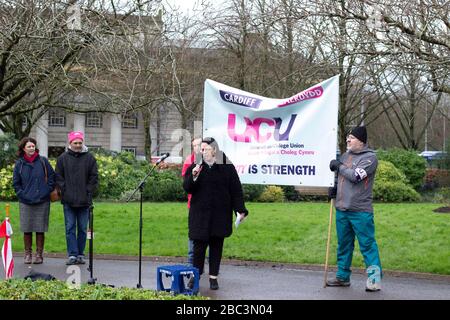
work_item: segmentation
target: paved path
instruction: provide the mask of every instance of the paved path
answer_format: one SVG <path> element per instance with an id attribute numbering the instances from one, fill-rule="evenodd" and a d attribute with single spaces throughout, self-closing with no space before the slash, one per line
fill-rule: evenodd
<path id="1" fill-rule="evenodd" d="M 351 286 L 347 288 L 323 288 L 324 271 L 317 267 L 310 268 L 292 265 L 274 266 L 267 264 L 260 264 L 228 261 L 224 261 L 222 265 L 219 280 L 220 289 L 216 291 L 209 290 L 209 284 L 206 276 L 202 277 L 200 284 L 200 294 L 219 300 L 332 300 L 340 299 L 357 300 L 450 300 L 450 276 L 438 276 L 415 274 L 386 273 L 382 283 L 382 291 L 374 293 L 369 293 L 364 290 L 366 277 L 361 271 L 353 273 Z M 138 260 L 121 260 L 117 257 L 109 257 L 97 257 L 94 262 L 94 275 L 98 283 L 109 284 L 118 287 L 136 287 L 138 280 Z M 61 256 L 46 257 L 43 265 L 24 265 L 22 256 L 15 255 L 16 264 L 15 269 L 15 277 L 23 277 L 31 270 L 51 274 L 61 280 L 66 281 L 71 274 L 65 264 L 65 258 Z M 176 258 L 145 258 L 142 264 L 141 284 L 146 289 L 156 289 L 156 268 L 161 265 L 180 264 Z M 80 266 L 82 282 L 86 282 L 89 277 L 86 264 Z M 329 277 L 335 275 L 331 270 Z"/>

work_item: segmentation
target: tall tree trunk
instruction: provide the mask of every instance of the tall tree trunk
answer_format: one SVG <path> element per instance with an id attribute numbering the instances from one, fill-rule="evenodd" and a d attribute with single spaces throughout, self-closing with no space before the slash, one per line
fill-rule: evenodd
<path id="1" fill-rule="evenodd" d="M 145 134 L 144 139 L 145 143 L 144 144 L 145 152 L 145 156 L 148 162 L 149 161 L 151 160 L 151 132 L 150 130 L 151 120 L 152 119 L 150 110 L 144 110 L 142 111 L 143 117 L 144 130 Z"/>

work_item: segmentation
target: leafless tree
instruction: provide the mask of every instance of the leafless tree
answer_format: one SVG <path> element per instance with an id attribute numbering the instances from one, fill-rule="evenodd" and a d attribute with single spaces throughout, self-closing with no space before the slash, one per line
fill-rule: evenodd
<path id="1" fill-rule="evenodd" d="M 383 110 L 401 146 L 406 149 L 413 149 L 418 150 L 426 129 L 429 125 L 438 107 L 441 103 L 442 93 L 433 94 L 429 83 L 424 76 L 424 72 L 413 66 L 406 68 L 407 64 L 403 62 L 400 69 L 395 69 L 387 75 L 385 73 L 382 79 L 379 79 L 378 89 L 383 90 L 382 94 L 391 98 L 383 101 Z M 423 114 L 425 114 L 425 121 L 419 121 Z"/>
<path id="2" fill-rule="evenodd" d="M 348 3 L 338 15 L 346 19 L 351 19 L 359 21 L 364 25 L 372 25 L 371 36 L 379 43 L 380 53 L 388 52 L 394 54 L 400 52 L 413 54 L 416 61 L 429 67 L 427 80 L 431 82 L 433 91 L 450 93 L 449 75 L 450 57 L 450 39 L 449 35 L 450 25 L 450 2 L 446 0 L 419 0 L 415 1 L 393 0 L 373 1 L 369 0 L 361 1 L 354 0 Z"/>
<path id="3" fill-rule="evenodd" d="M 151 69 L 147 64 L 143 64 L 136 47 L 145 26 L 151 28 L 150 22 L 143 22 L 142 13 L 148 10 L 152 1 L 121 1 L 120 6 L 113 1 L 28 1 L 14 0 L 0 3 L 0 49 L 0 130 L 14 132 L 18 138 L 28 134 L 31 128 L 36 122 L 49 108 L 57 107 L 79 112 L 98 111 L 110 111 L 115 112 L 131 103 L 131 97 L 135 98 L 135 88 L 129 88 L 129 92 L 134 92 L 126 98 L 117 89 L 125 83 L 133 83 L 127 80 L 139 78 L 144 71 Z M 119 49 L 132 55 L 126 57 L 118 55 Z M 28 120 L 24 129 L 22 123 L 24 117 Z M 104 80 L 113 75 L 107 85 Z M 122 48 L 113 47 L 122 42 Z M 114 87 L 114 82 L 122 84 Z"/>
<path id="4" fill-rule="evenodd" d="M 402 128 L 396 135 L 401 145 L 407 148 L 418 148 L 418 142 L 428 124 L 439 101 L 439 96 L 433 96 L 432 101 L 428 101 L 430 114 L 423 126 L 418 131 L 417 124 L 411 120 L 411 111 L 422 109 L 423 105 L 417 105 L 415 98 L 411 97 L 402 102 L 402 107 L 394 102 L 394 94 L 410 92 L 412 86 L 417 86 L 424 90 L 431 87 L 423 83 L 424 76 L 434 91 L 443 92 L 447 90 L 449 70 L 448 26 L 449 1 L 424 0 L 416 1 L 373 1 L 341 0 L 337 1 L 319 0 L 307 2 L 301 1 L 296 1 L 296 8 L 303 8 L 296 14 L 303 19 L 307 10 L 310 27 L 304 29 L 312 33 L 311 39 L 320 39 L 316 52 L 316 60 L 332 72 L 340 74 L 340 107 L 339 120 L 340 136 L 339 143 L 341 151 L 345 150 L 345 136 L 350 126 L 362 123 L 369 124 L 384 114 L 397 121 L 391 123 L 393 129 Z M 383 81 L 373 80 L 391 74 L 389 80 L 393 79 L 392 62 L 396 67 L 395 72 L 403 75 L 402 80 L 409 79 L 400 83 L 401 89 L 395 86 L 397 92 L 390 90 L 385 78 Z M 409 116 L 405 118 L 405 108 L 409 108 Z M 320 29 L 314 26 L 320 25 Z"/>
<path id="5" fill-rule="evenodd" d="M 415 1 L 402 1 L 361 1 L 350 2 L 343 8 L 341 17 L 359 22 L 361 29 L 367 31 L 366 42 L 371 45 L 366 46 L 366 54 L 373 57 L 382 72 L 373 72 L 375 66 L 370 66 L 375 80 L 377 92 L 382 96 L 383 111 L 400 145 L 407 149 L 418 149 L 426 131 L 435 115 L 435 111 L 442 105 L 442 93 L 449 94 L 448 88 L 450 71 L 449 15 L 450 1 L 425 0 Z"/>

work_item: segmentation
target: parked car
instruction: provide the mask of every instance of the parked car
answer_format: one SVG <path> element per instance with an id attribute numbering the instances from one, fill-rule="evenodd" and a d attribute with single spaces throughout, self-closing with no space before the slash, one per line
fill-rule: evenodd
<path id="1" fill-rule="evenodd" d="M 439 167 L 439 165 L 438 164 L 444 160 L 448 155 L 446 152 L 442 151 L 424 151 L 419 154 L 419 155 L 423 157 L 427 161 L 427 165 L 430 167 L 434 167 L 435 166 Z"/>

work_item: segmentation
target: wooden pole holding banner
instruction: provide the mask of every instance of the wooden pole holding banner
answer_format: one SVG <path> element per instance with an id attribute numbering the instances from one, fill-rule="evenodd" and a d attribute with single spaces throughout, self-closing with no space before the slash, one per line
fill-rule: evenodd
<path id="1" fill-rule="evenodd" d="M 5 208 L 6 214 L 6 218 L 9 218 L 10 214 L 10 205 L 8 202 L 6 205 L 6 210 Z"/>
<path id="2" fill-rule="evenodd" d="M 332 198 L 330 202 L 330 210 L 329 219 L 328 234 L 326 252 L 325 266 L 324 283 L 324 288 L 326 288 L 327 284 L 327 277 L 328 267 L 329 251 L 331 235 L 331 231 L 332 221 L 333 211 L 334 199 Z"/>

